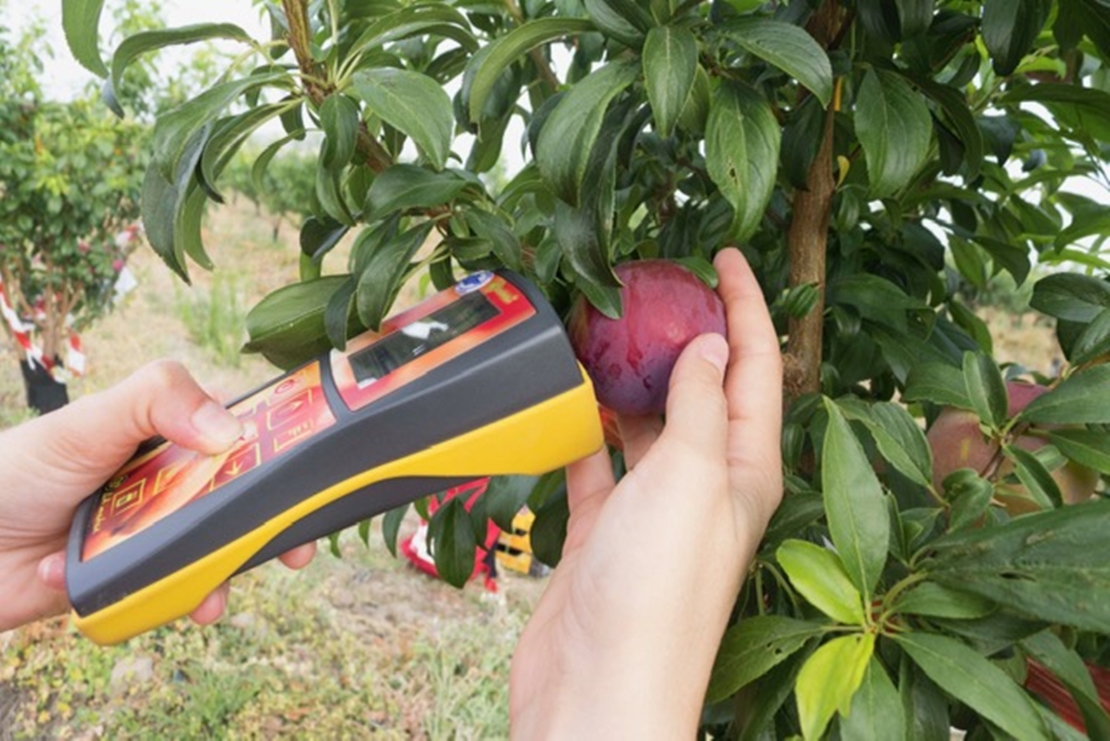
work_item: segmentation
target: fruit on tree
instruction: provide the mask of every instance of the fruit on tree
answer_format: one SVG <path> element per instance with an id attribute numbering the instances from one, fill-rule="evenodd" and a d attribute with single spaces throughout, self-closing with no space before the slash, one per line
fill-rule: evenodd
<path id="1" fill-rule="evenodd" d="M 622 316 L 611 320 L 581 296 L 572 309 L 568 324 L 570 338 L 579 359 L 592 379 L 599 402 L 616 413 L 632 415 L 663 413 L 672 369 L 682 349 L 698 334 L 713 332 L 726 336 L 725 308 L 719 296 L 688 269 L 672 261 L 653 259 L 621 263 L 614 270 L 621 283 Z"/>
<path id="2" fill-rule="evenodd" d="M 939 488 L 947 475 L 961 468 L 969 468 L 997 482 L 995 495 L 1013 515 L 1040 509 L 1025 487 L 1005 480 L 1014 470 L 1013 464 L 1002 456 L 998 442 L 985 438 L 976 415 L 970 411 L 948 407 L 943 409 L 926 434 L 933 456 L 934 484 Z M 1075 503 L 1087 500 L 1093 493 L 1098 481 L 1098 472 L 1069 461 L 1052 472 L 1065 503 Z M 1009 401 L 1007 416 L 1014 417 L 1034 399 L 1049 390 L 1042 385 L 1011 381 L 1006 384 Z M 1021 434 L 1012 444 L 1032 452 L 1048 443 L 1043 437 L 1035 434 L 1038 430 L 1030 429 L 1028 434 Z"/>

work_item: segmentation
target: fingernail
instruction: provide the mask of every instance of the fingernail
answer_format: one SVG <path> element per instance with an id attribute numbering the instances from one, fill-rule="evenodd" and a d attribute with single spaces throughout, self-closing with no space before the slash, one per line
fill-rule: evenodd
<path id="1" fill-rule="evenodd" d="M 216 446 L 226 449 L 243 434 L 242 426 L 239 420 L 222 406 L 213 401 L 207 401 L 195 411 L 191 419 L 194 429 Z"/>
<path id="2" fill-rule="evenodd" d="M 699 353 L 702 358 L 713 365 L 719 372 L 723 373 L 727 365 L 729 357 L 729 348 L 727 342 L 723 336 L 716 333 L 704 335 L 700 341 Z"/>
<path id="3" fill-rule="evenodd" d="M 41 582 L 45 585 L 51 588 L 56 589 L 64 588 L 64 557 L 60 554 L 51 554 L 41 560 L 38 566 L 38 575 Z"/>

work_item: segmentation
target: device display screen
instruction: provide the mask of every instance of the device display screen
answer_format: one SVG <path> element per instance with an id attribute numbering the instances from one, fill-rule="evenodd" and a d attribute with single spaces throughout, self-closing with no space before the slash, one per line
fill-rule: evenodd
<path id="1" fill-rule="evenodd" d="M 406 325 L 389 334 L 369 347 L 350 356 L 349 360 L 356 382 L 362 384 L 382 378 L 391 372 L 493 318 L 501 312 L 480 292 L 472 292 L 421 319 Z"/>

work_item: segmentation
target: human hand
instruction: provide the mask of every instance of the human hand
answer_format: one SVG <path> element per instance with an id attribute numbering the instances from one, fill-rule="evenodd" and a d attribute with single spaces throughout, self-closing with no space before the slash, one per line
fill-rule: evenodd
<path id="1" fill-rule="evenodd" d="M 727 344 L 716 334 L 697 337 L 680 356 L 671 380 L 665 425 L 657 417 L 619 419 L 629 473 L 616 484 L 605 451 L 571 465 L 566 472 L 570 513 L 562 559 L 521 638 L 513 660 L 510 697 L 511 732 L 517 738 L 693 738 L 712 664 L 742 580 L 771 516 L 781 499 L 781 358 L 778 340 L 756 281 L 738 250 L 725 250 L 715 260 L 730 330 Z"/>
<path id="2" fill-rule="evenodd" d="M 243 432 L 238 419 L 207 395 L 180 364 L 166 360 L 149 364 L 110 389 L 83 397 L 60 409 L 0 433 L 0 593 L 7 596 L 0 604 L 0 632 L 45 616 L 64 612 L 69 606 L 64 590 L 65 543 L 77 504 L 94 492 L 131 457 L 140 443 L 157 435 L 186 448 L 213 455 L 228 449 Z M 190 615 L 200 625 L 215 621 L 225 609 L 228 590 L 226 583 L 209 595 Z M 291 568 L 303 567 L 314 557 L 315 544 L 304 545 L 285 553 L 280 559 Z"/>

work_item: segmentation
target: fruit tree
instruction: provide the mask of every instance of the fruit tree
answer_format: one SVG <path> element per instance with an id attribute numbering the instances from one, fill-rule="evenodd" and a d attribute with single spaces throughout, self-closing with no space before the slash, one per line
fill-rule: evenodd
<path id="1" fill-rule="evenodd" d="M 131 121 L 115 120 L 96 99 L 62 103 L 45 99 L 36 81 L 42 70 L 35 69 L 37 56 L 30 51 L 42 43 L 32 31 L 14 43 L 0 26 L 0 282 L 7 314 L 0 322 L 17 351 L 23 366 L 29 405 L 44 413 L 66 402 L 65 360 L 70 333 L 81 330 L 111 307 L 117 277 L 130 251 L 137 245 L 138 195 L 147 156 L 143 138 L 146 127 Z"/>
<path id="2" fill-rule="evenodd" d="M 1110 473 L 1110 285 L 1102 246 L 1110 229 L 1105 166 L 1110 153 L 1110 7 L 1108 0 L 795 0 L 789 3 L 742 0 L 458 0 L 450 2 L 295 0 L 258 4 L 273 34 L 263 39 L 221 22 L 133 34 L 103 56 L 97 39 L 101 0 L 63 0 L 72 53 L 112 91 L 130 63 L 168 45 L 218 38 L 242 49 L 215 85 L 158 118 L 141 200 L 150 245 L 182 279 L 210 263 L 199 229 L 207 202 L 220 199 L 221 170 L 254 132 L 266 138 L 256 168 L 293 141 L 317 135 L 313 213 L 301 226 L 302 274 L 251 311 L 248 348 L 288 367 L 379 323 L 407 277 L 425 272 L 441 287 L 468 270 L 507 266 L 531 276 L 564 313 L 580 295 L 609 317 L 623 312 L 616 264 L 648 259 L 680 262 L 712 284 L 711 255 L 726 245 L 739 245 L 755 268 L 782 336 L 789 406 L 782 440 L 789 488 L 736 605 L 707 693 L 703 731 L 720 738 L 948 739 L 953 725 L 975 738 L 1053 738 L 1081 726 L 1093 737 L 1110 737 L 1110 723 L 1085 666 L 1109 662 L 1110 576 L 1103 553 L 1110 511 L 1097 486 L 1091 501 L 1066 506 L 1057 470 L 1072 465 Z M 1055 322 L 1063 361 L 1058 373 L 997 362 L 989 329 L 967 300 L 1001 273 L 1034 286 L 1032 305 Z M 504 521 L 526 501 L 536 514 L 534 549 L 556 563 L 567 516 L 565 491 L 557 473 L 537 480 L 497 480 L 470 516 Z M 934 478 L 934 453 L 925 432 L 944 409 L 962 410 L 965 436 L 988 450 L 988 462 Z M 431 524 L 438 559 L 470 563 L 476 528 L 457 527 L 460 512 L 441 506 Z M 1077 713 L 1053 713 L 1025 683 L 1030 666 L 1046 668 L 1076 700 Z M 1023 379 L 1049 390 L 1012 411 L 1006 382 Z M 1015 513 L 998 496 L 1019 487 L 1030 506 Z M 353 233 L 349 260 L 335 265 L 333 246 Z M 397 515 L 386 518 L 386 537 L 395 536 Z"/>

